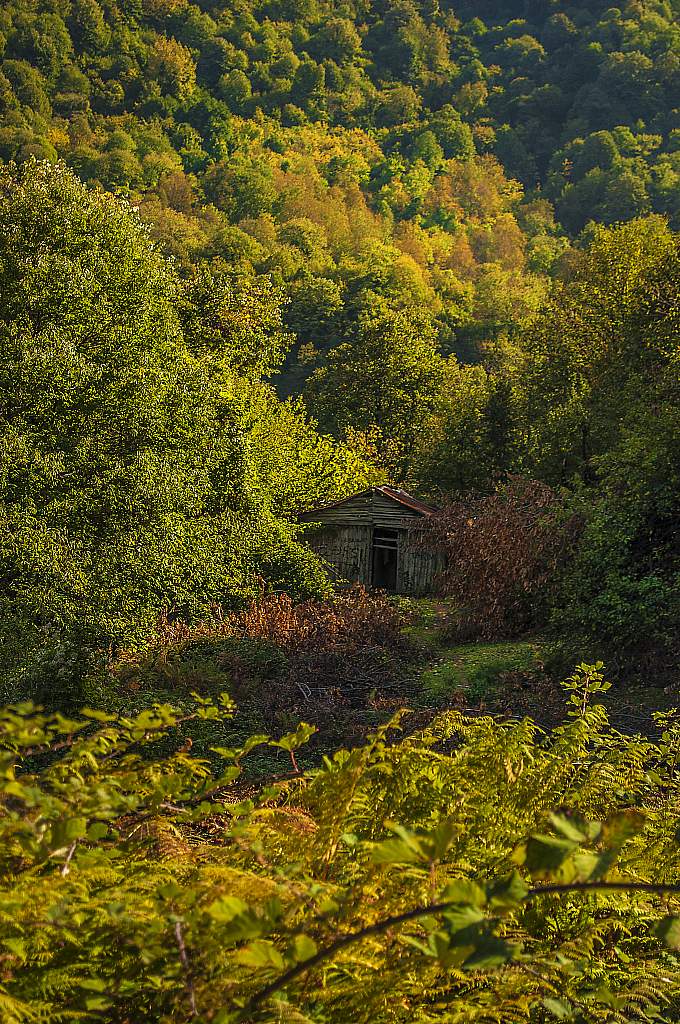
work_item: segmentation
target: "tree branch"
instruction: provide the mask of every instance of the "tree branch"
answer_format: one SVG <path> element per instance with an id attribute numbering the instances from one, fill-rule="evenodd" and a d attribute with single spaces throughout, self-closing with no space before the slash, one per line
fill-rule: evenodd
<path id="1" fill-rule="evenodd" d="M 198 1014 L 195 997 L 195 993 L 191 973 L 191 969 L 185 944 L 180 921 L 176 921 L 174 929 L 180 957 L 180 961 L 185 974 L 185 982 L 189 998 L 190 1007 L 192 1016 L 197 1016 Z"/>
<path id="2" fill-rule="evenodd" d="M 410 910 L 384 919 L 357 931 L 345 934 L 321 949 L 312 957 L 295 965 L 252 996 L 244 1008 L 243 1014 L 252 1012 L 273 994 L 286 986 L 300 975 L 332 957 L 346 947 L 373 935 L 380 934 L 400 924 L 420 918 L 442 913 L 459 903 L 447 901 L 413 908 Z M 668 894 L 680 894 L 680 884 L 665 884 L 597 881 L 544 885 L 531 888 L 525 897 L 526 901 L 546 895 L 557 895 L 575 892 L 601 892 L 610 891 L 641 892 L 661 895 Z"/>

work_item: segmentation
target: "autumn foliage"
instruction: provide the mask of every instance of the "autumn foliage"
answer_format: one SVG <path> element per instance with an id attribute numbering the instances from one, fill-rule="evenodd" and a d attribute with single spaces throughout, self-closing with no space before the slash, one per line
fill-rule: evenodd
<path id="1" fill-rule="evenodd" d="M 233 696 L 245 718 L 254 716 L 268 728 L 287 728 L 302 717 L 345 741 L 360 737 L 363 711 L 370 716 L 386 695 L 395 700 L 389 685 L 399 677 L 403 660 L 412 653 L 404 635 L 402 615 L 385 596 L 370 594 L 358 585 L 325 601 L 294 602 L 287 594 L 267 594 L 249 604 L 245 609 L 195 626 L 166 623 L 146 649 L 125 651 L 108 667 L 112 682 L 134 697 L 156 693 L 188 696 L 195 691 L 208 694 L 226 690 Z"/>
<path id="2" fill-rule="evenodd" d="M 580 530 L 580 519 L 566 512 L 559 493 L 542 482 L 512 477 L 491 495 L 469 497 L 447 504 L 430 522 L 423 536 L 423 543 L 435 547 L 446 555 L 446 566 L 439 578 L 440 591 L 458 603 L 451 620 L 451 631 L 460 637 L 498 638 L 512 635 L 540 624 L 545 614 L 547 600 L 557 572 L 572 552 Z"/>

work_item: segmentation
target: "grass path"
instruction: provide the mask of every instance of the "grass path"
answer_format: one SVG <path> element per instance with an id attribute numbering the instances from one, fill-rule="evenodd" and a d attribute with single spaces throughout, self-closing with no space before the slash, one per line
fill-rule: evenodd
<path id="1" fill-rule="evenodd" d="M 446 638 L 447 607 L 445 603 L 424 599 L 403 602 L 410 621 L 403 631 L 423 652 L 424 659 L 419 678 L 423 701 L 429 698 L 437 703 L 454 694 L 460 694 L 473 703 L 496 699 L 505 673 L 530 673 L 540 669 L 543 659 L 540 638 L 523 638 L 515 641 L 454 643 Z"/>
<path id="2" fill-rule="evenodd" d="M 403 631 L 422 651 L 422 659 L 418 664 L 417 690 L 419 705 L 435 708 L 455 705 L 513 716 L 528 715 L 543 725 L 554 725 L 562 719 L 564 712 L 563 692 L 558 680 L 550 678 L 542 668 L 549 651 L 548 641 L 538 636 L 500 642 L 474 641 L 460 644 L 446 637 L 447 604 L 428 599 L 409 599 L 400 602 L 410 621 Z M 623 731 L 655 735 L 657 731 L 652 722 L 652 712 L 680 705 L 680 692 L 650 679 L 615 685 L 602 698 L 614 725 Z"/>

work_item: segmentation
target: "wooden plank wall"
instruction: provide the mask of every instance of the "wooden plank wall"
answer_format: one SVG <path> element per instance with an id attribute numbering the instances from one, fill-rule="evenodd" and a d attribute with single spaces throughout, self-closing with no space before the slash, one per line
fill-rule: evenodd
<path id="1" fill-rule="evenodd" d="M 334 577 L 339 581 L 359 582 L 368 587 L 372 586 L 372 526 L 324 526 L 305 534 L 305 539 L 312 549 L 335 568 Z M 397 585 L 397 593 L 422 596 L 432 592 L 434 576 L 442 568 L 441 559 L 436 555 L 411 545 L 408 530 L 400 531 Z"/>
<path id="2" fill-rule="evenodd" d="M 373 528 L 385 528 L 399 531 L 399 551 L 397 581 L 397 593 L 421 596 L 432 592 L 434 578 L 443 566 L 438 555 L 424 551 L 411 543 L 410 532 L 423 520 L 419 513 L 399 504 L 377 490 L 356 496 L 336 506 L 307 513 L 300 518 L 317 525 L 303 536 L 311 548 L 334 567 L 336 580 L 356 581 L 370 587 L 372 583 Z"/>
<path id="3" fill-rule="evenodd" d="M 414 547 L 409 541 L 409 534 L 405 532 L 400 535 L 400 546 L 397 583 L 397 593 L 415 596 L 423 596 L 432 593 L 435 575 L 443 568 L 442 559 L 436 554 Z"/>
<path id="4" fill-rule="evenodd" d="M 371 586 L 372 564 L 372 527 L 352 525 L 341 526 L 329 525 L 306 534 L 305 539 L 313 550 L 332 565 L 336 571 L 336 579 L 341 580 L 355 581 L 367 586 Z"/>

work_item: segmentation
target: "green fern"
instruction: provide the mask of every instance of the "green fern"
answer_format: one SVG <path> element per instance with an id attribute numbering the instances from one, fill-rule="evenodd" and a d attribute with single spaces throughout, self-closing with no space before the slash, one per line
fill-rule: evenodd
<path id="1" fill-rule="evenodd" d="M 208 720 L 230 716 L 231 707 L 198 700 L 192 713 L 159 706 L 127 719 L 86 712 L 76 721 L 41 714 L 27 706 L 0 712 L 0 866 L 0 1019 L 11 1024 L 56 1024 L 72 1020 L 126 1024 L 148 1020 L 174 1024 L 192 1019 L 219 1024 L 273 1021 L 326 1024 L 546 1024 L 550 1021 L 671 1024 L 680 1017 L 680 865 L 676 849 L 680 819 L 680 729 L 673 714 L 664 719 L 660 743 L 616 733 L 595 698 L 605 685 L 599 667 L 582 667 L 566 685 L 569 701 L 565 723 L 548 735 L 529 720 L 504 722 L 447 711 L 420 732 L 399 736 L 400 716 L 355 751 L 339 751 L 313 772 L 241 796 L 240 764 L 262 736 L 237 749 L 216 751 L 222 762 L 217 774 L 183 748 L 170 757 L 155 757 L 157 739 L 173 734 L 187 714 Z M 292 750 L 310 734 L 303 728 L 277 742 Z"/>

